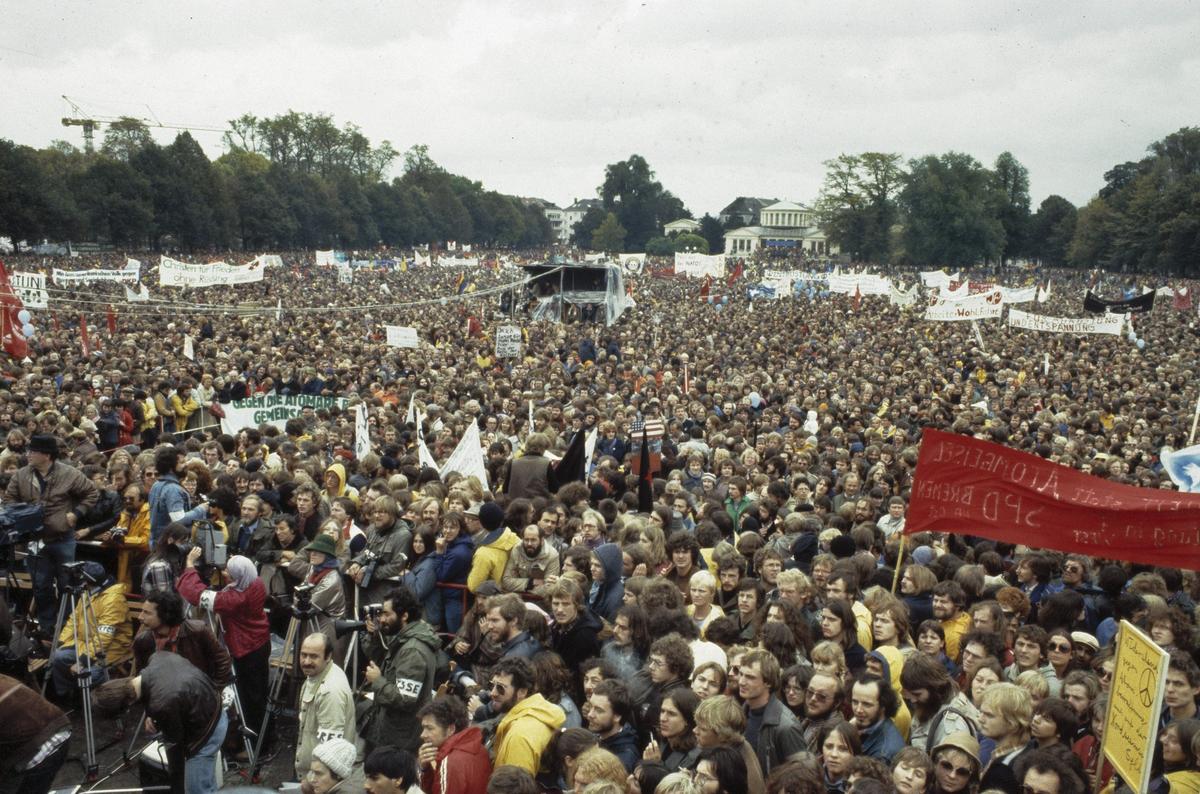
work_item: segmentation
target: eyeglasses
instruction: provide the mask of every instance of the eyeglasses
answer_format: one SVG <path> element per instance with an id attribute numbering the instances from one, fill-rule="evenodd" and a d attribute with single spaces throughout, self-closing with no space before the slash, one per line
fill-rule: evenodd
<path id="1" fill-rule="evenodd" d="M 946 773 L 958 777 L 969 777 L 973 771 L 968 768 L 954 766 L 951 762 L 943 759 L 938 762 L 939 768 Z"/>
<path id="2" fill-rule="evenodd" d="M 1070 572 L 1082 572 L 1083 568 L 1081 565 L 1074 563 L 1065 565 L 1063 570 Z"/>
<path id="3" fill-rule="evenodd" d="M 1111 680 L 1113 676 L 1113 670 L 1102 669 L 1099 674 L 1099 678 L 1103 681 L 1107 680 Z"/>
<path id="4" fill-rule="evenodd" d="M 810 687 L 806 691 L 806 696 L 807 698 L 819 703 L 832 701 L 833 695 L 815 690 Z"/>
<path id="5" fill-rule="evenodd" d="M 1048 646 L 1048 650 L 1059 652 L 1068 653 L 1072 651 L 1072 647 L 1068 644 L 1055 643 Z"/>
<path id="6" fill-rule="evenodd" d="M 659 658 L 651 657 L 647 663 L 647 667 L 651 669 L 658 669 L 664 667 L 666 664 L 665 660 Z"/>

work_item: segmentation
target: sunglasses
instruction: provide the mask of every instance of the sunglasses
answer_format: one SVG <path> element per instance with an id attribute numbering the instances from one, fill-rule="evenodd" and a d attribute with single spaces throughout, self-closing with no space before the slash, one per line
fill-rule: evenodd
<path id="1" fill-rule="evenodd" d="M 1056 643 L 1048 646 L 1048 650 L 1052 651 L 1068 653 L 1072 651 L 1072 646 L 1066 644 Z"/>
<path id="2" fill-rule="evenodd" d="M 959 767 L 954 766 L 951 762 L 943 759 L 938 762 L 939 768 L 946 773 L 958 777 L 969 777 L 973 771 L 969 768 Z"/>

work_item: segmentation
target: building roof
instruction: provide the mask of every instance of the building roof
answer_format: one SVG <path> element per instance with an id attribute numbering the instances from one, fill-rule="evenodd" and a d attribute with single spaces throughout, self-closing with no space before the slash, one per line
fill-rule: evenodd
<path id="1" fill-rule="evenodd" d="M 746 226 L 725 232 L 725 238 L 741 238 L 752 239 L 759 238 L 782 239 L 825 239 L 826 235 L 817 226 L 799 227 L 778 227 Z"/>
<path id="2" fill-rule="evenodd" d="M 594 208 L 603 208 L 603 202 L 599 199 L 575 199 L 573 203 L 567 207 L 565 211 L 585 212 L 589 209 Z"/>
<path id="3" fill-rule="evenodd" d="M 674 221 L 664 224 L 664 228 L 671 228 L 675 227 L 696 229 L 700 228 L 700 223 L 693 219 L 685 218 L 681 218 Z"/>
<path id="4" fill-rule="evenodd" d="M 776 202 L 762 209 L 765 211 L 793 211 L 810 212 L 810 208 L 804 205 L 784 200 Z"/>

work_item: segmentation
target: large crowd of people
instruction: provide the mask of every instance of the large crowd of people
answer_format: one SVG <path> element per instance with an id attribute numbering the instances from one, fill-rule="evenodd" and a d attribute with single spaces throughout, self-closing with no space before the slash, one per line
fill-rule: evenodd
<path id="1" fill-rule="evenodd" d="M 303 252 L 286 252 L 260 283 L 187 290 L 160 287 L 147 255 L 142 276 L 151 300 L 131 303 L 119 283 L 49 288 L 50 309 L 34 311 L 28 357 L 3 359 L 0 405 L 2 509 L 41 505 L 40 538 L 11 548 L 9 602 L 0 601 L 0 640 L 11 647 L 0 691 L 0 766 L 27 791 L 47 791 L 62 767 L 82 691 L 103 717 L 139 704 L 167 748 L 172 785 L 192 793 L 216 789 L 215 761 L 250 763 L 286 751 L 306 791 L 447 794 L 798 794 L 842 792 L 1065 794 L 1136 790 L 1100 754 L 1120 620 L 1140 625 L 1171 656 L 1159 739 L 1151 765 L 1154 791 L 1200 791 L 1200 641 L 1194 619 L 1200 581 L 1193 572 L 1023 547 L 964 534 L 903 533 L 923 427 L 994 441 L 1109 480 L 1145 488 L 1173 488 L 1159 450 L 1187 446 L 1198 383 L 1187 344 L 1196 334 L 1196 314 L 1164 302 L 1135 320 L 1135 337 L 1044 334 L 985 323 L 935 323 L 884 298 L 806 293 L 752 302 L 744 289 L 768 267 L 797 267 L 796 261 L 752 259 L 707 287 L 652 267 L 626 278 L 634 304 L 614 326 L 589 322 L 597 313 L 567 308 L 560 323 L 530 318 L 520 263 L 547 260 L 533 250 L 459 269 L 397 264 L 356 268 L 350 284 Z M 1016 269 L 975 275 L 1012 286 L 1051 283 L 1045 314 L 1078 317 L 1084 294 L 1162 285 L 1119 275 Z M 313 396 L 288 418 L 231 428 L 227 406 L 252 395 Z M 487 477 L 439 470 L 472 423 L 478 428 Z M 84 268 L 80 259 L 8 256 L 8 272 Z M 493 332 L 502 323 L 523 328 L 521 355 L 498 359 Z M 597 436 L 582 480 L 564 463 L 578 436 Z M 388 347 L 384 324 L 416 327 L 417 348 Z M 355 446 L 356 406 L 366 409 L 371 451 Z M 44 700 L 27 673 L 38 659 L 50 683 Z M 292 727 L 270 697 L 276 691 L 298 715 Z M 125 257 L 99 255 L 85 265 L 120 267 Z M 893 270 L 895 281 L 914 283 L 916 272 Z"/>

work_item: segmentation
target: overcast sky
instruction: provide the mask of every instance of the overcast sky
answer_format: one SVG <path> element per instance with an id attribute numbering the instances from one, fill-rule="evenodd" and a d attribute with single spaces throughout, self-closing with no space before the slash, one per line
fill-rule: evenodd
<path id="1" fill-rule="evenodd" d="M 1030 170 L 1033 205 L 1055 192 L 1080 205 L 1095 194 L 1112 164 L 1142 157 L 1148 144 L 1184 126 L 1200 124 L 1200 4 L 1183 0 L 1147 3 L 867 2 L 602 2 L 595 0 L 496 2 L 237 2 L 6 0 L 0 3 L 0 136 L 38 147 L 60 137 L 82 146 L 81 130 L 62 128 L 66 93 L 92 115 L 154 116 L 163 122 L 218 126 L 244 113 L 322 112 L 358 125 L 374 143 L 387 138 L 400 151 L 424 142 L 439 165 L 506 193 L 542 197 L 564 206 L 575 198 L 594 196 L 605 166 L 638 152 L 697 216 L 719 209 L 739 194 L 812 202 L 823 180 L 823 162 L 844 152 L 893 151 L 909 157 L 958 149 L 988 164 L 1008 149 Z M 219 133 L 195 133 L 212 158 L 222 152 Z"/>

